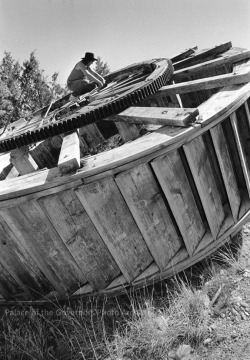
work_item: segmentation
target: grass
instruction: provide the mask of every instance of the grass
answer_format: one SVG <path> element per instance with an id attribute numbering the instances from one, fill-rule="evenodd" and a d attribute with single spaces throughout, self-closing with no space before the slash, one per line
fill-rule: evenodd
<path id="1" fill-rule="evenodd" d="M 155 286 L 114 298 L 94 299 L 93 298 L 60 304 L 49 302 L 47 307 L 26 307 L 20 304 L 14 307 L 2 309 L 2 322 L 0 336 L 0 359 L 5 360 L 48 360 L 52 359 L 61 360 L 76 360 L 101 359 L 120 360 L 147 359 L 166 360 L 169 351 L 175 349 L 182 344 L 187 344 L 195 349 L 199 347 L 209 335 L 209 328 L 214 309 L 220 309 L 227 305 L 234 287 L 233 275 L 239 272 L 241 268 L 239 263 L 232 252 L 223 249 L 215 254 L 213 258 L 205 261 L 174 278 Z"/>

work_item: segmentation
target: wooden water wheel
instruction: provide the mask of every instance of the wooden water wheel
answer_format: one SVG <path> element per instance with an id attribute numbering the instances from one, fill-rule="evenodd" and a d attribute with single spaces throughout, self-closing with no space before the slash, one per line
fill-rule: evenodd
<path id="1" fill-rule="evenodd" d="M 67 99 L 40 110 L 31 119 L 12 124 L 5 135 L 1 137 L 0 172 L 2 178 L 0 192 L 0 292 L 4 300 L 16 299 L 31 300 L 45 299 L 51 291 L 59 297 L 95 294 L 118 294 L 129 286 L 140 287 L 168 277 L 188 267 L 212 253 L 239 230 L 250 218 L 250 156 L 249 148 L 250 128 L 249 101 L 250 93 L 250 51 L 232 47 L 231 42 L 207 50 L 190 49 L 171 59 L 174 69 L 168 60 L 158 59 L 135 65 L 109 75 L 107 87 L 90 99 L 83 97 L 80 108 L 67 104 Z M 108 141 L 109 135 L 123 138 L 119 147 L 94 153 L 85 151 Z"/>

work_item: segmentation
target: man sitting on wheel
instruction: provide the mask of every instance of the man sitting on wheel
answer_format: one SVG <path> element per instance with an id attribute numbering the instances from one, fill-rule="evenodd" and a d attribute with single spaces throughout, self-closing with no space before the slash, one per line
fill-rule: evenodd
<path id="1" fill-rule="evenodd" d="M 69 89 L 73 92 L 68 100 L 78 102 L 79 100 L 79 96 L 89 92 L 93 90 L 96 86 L 100 88 L 105 85 L 105 79 L 90 67 L 94 61 L 97 61 L 93 53 L 87 52 L 86 51 L 85 56 L 82 60 L 77 63 L 71 72 L 67 80 L 67 85 Z"/>

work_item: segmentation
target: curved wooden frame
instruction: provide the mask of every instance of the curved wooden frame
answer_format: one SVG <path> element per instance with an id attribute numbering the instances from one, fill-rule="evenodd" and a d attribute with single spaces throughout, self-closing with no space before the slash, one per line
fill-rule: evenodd
<path id="1" fill-rule="evenodd" d="M 224 87 L 199 106 L 195 122 L 184 128 L 166 126 L 117 148 L 86 158 L 83 167 L 73 174 L 62 175 L 57 168 L 40 170 L 20 177 L 1 181 L 0 200 L 0 235 L 2 251 L 0 261 L 0 290 L 4 298 L 17 297 L 20 290 L 22 299 L 39 299 L 56 289 L 58 297 L 65 297 L 67 293 L 73 296 L 95 294 L 118 294 L 129 286 L 138 287 L 164 279 L 192 265 L 212 253 L 239 230 L 250 218 L 250 158 L 248 154 L 248 135 L 250 131 L 250 82 L 243 83 Z M 162 88 L 156 95 L 158 99 L 171 89 L 171 84 L 169 88 Z"/>

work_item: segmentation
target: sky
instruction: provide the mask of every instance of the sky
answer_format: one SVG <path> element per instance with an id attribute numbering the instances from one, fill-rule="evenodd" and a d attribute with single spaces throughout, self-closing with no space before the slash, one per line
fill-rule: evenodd
<path id="1" fill-rule="evenodd" d="M 154 58 L 165 57 L 169 58 L 191 47 L 197 46 L 201 49 L 215 46 L 231 41 L 233 46 L 246 48 L 250 50 L 250 0 L 0 0 L 0 55 L 2 60 L 5 51 L 10 52 L 13 58 L 21 63 L 29 57 L 31 52 L 35 51 L 36 56 L 45 75 L 51 76 L 54 72 L 59 72 L 58 83 L 65 85 L 70 72 L 76 63 L 84 56 L 85 52 L 92 52 L 109 65 L 111 71 L 139 62 Z"/>

